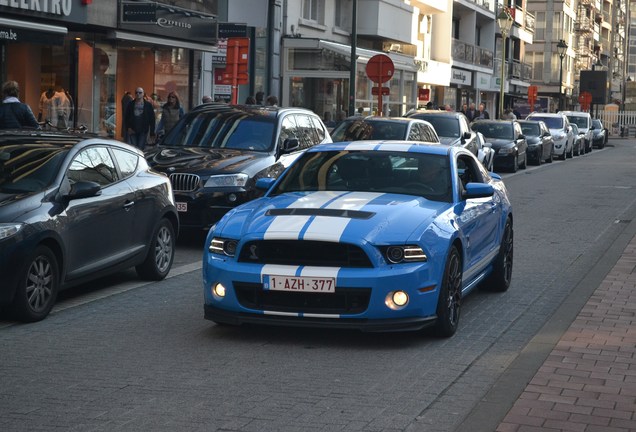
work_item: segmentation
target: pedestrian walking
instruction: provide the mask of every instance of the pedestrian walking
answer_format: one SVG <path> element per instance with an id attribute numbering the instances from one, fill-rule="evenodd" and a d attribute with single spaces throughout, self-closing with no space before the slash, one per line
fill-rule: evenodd
<path id="1" fill-rule="evenodd" d="M 176 92 L 173 91 L 168 93 L 167 101 L 163 106 L 161 110 L 161 118 L 157 126 L 156 134 L 167 134 L 184 115 L 184 110 L 181 104 L 178 96 Z"/>
<path id="2" fill-rule="evenodd" d="M 254 105 L 256 104 L 256 100 L 254 96 L 248 96 L 245 101 L 245 104 L 248 105 Z"/>
<path id="3" fill-rule="evenodd" d="M 137 147 L 144 151 L 149 138 L 154 138 L 155 134 L 155 116 L 153 107 L 151 103 L 144 99 L 144 89 L 140 87 L 135 90 L 135 99 L 128 104 L 126 110 L 124 117 L 124 121 L 128 137 L 128 143 Z"/>
<path id="4" fill-rule="evenodd" d="M 125 115 L 127 108 L 128 104 L 134 99 L 132 96 L 130 91 L 125 91 L 123 97 L 122 95 L 121 104 L 121 110 L 122 116 Z M 122 121 L 121 128 L 121 133 L 123 141 L 127 142 L 128 140 L 127 131 L 125 126 L 125 122 L 126 121 Z M 122 119 L 123 120 L 123 116 Z"/>
<path id="5" fill-rule="evenodd" d="M 466 117 L 468 118 L 469 122 L 471 122 L 476 118 L 477 114 L 476 107 L 474 102 L 469 103 L 469 107 L 466 113 Z"/>
<path id="6" fill-rule="evenodd" d="M 204 95 L 202 98 L 202 103 L 208 103 L 213 102 L 213 99 L 208 95 Z"/>
<path id="7" fill-rule="evenodd" d="M 264 92 L 262 91 L 260 91 L 255 94 L 256 105 L 263 105 L 264 99 Z"/>
<path id="8" fill-rule="evenodd" d="M 30 107 L 26 104 L 19 101 L 19 84 L 15 81 L 8 81 L 3 84 L 2 89 L 3 100 L 0 106 L 0 129 L 39 128 L 39 125 Z"/>
<path id="9" fill-rule="evenodd" d="M 485 108 L 485 104 L 482 102 L 479 106 L 479 110 L 476 114 L 475 120 L 478 119 L 488 119 L 490 118 L 489 114 L 486 110 Z"/>
<path id="10" fill-rule="evenodd" d="M 266 101 L 266 105 L 268 106 L 272 106 L 277 107 L 278 105 L 278 98 L 276 97 L 277 96 L 271 95 L 267 97 Z"/>

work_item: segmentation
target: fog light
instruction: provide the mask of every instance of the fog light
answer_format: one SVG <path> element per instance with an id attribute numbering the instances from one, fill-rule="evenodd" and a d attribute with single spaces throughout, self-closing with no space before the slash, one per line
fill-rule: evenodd
<path id="1" fill-rule="evenodd" d="M 232 203 L 237 201 L 237 195 L 233 193 L 232 193 L 228 195 L 227 198 L 229 202 L 233 202 Z"/>
<path id="2" fill-rule="evenodd" d="M 402 291 L 395 291 L 393 294 L 392 299 L 395 305 L 399 307 L 401 307 L 405 306 L 408 302 L 408 296 L 406 292 Z"/>
<path id="3" fill-rule="evenodd" d="M 215 295 L 220 298 L 224 298 L 226 294 L 226 290 L 224 286 L 220 283 L 216 283 L 214 286 L 212 291 L 214 295 Z"/>

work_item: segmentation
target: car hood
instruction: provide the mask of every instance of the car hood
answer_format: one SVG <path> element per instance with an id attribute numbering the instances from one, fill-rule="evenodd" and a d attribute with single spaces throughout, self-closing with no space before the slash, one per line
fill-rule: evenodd
<path id="1" fill-rule="evenodd" d="M 28 213 L 36 209 L 42 205 L 43 192 L 25 194 L 25 193 L 20 194 L 0 192 L 0 222 L 11 222 L 19 220 L 21 215 Z"/>
<path id="2" fill-rule="evenodd" d="M 496 149 L 508 146 L 514 145 L 513 141 L 509 139 L 488 138 L 486 138 L 486 142 L 490 143 L 494 149 Z"/>
<path id="3" fill-rule="evenodd" d="M 280 239 L 295 239 L 329 241 L 339 241 L 357 243 L 361 241 L 377 244 L 388 244 L 407 241 L 415 233 L 421 233 L 452 207 L 449 203 L 430 201 L 423 198 L 407 195 L 360 192 L 325 192 L 288 193 L 273 197 L 263 197 L 232 210 L 219 223 L 215 235 L 231 238 L 241 238 L 247 235 L 251 238 Z"/>
<path id="4" fill-rule="evenodd" d="M 270 156 L 266 153 L 241 151 L 236 150 L 189 147 L 171 147 L 157 146 L 157 148 L 147 151 L 145 155 L 150 166 L 160 171 L 167 172 L 233 172 L 242 171 L 247 167 Z"/>
<path id="5" fill-rule="evenodd" d="M 439 138 L 441 143 L 447 145 L 459 145 L 462 143 L 461 142 L 460 138 L 454 137 L 444 137 L 440 136 Z"/>

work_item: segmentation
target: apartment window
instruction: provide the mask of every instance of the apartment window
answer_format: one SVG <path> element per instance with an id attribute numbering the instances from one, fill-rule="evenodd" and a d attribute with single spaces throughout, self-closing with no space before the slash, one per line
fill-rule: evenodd
<path id="1" fill-rule="evenodd" d="M 336 0 L 335 21 L 336 27 L 343 29 L 351 29 L 352 19 L 352 0 Z"/>
<path id="2" fill-rule="evenodd" d="M 534 39 L 537 40 L 545 40 L 545 12 L 537 12 L 536 15 L 535 28 L 535 32 Z"/>
<path id="3" fill-rule="evenodd" d="M 324 4 L 324 0 L 303 0 L 303 7 L 302 12 L 303 18 L 309 20 L 317 22 L 321 24 L 323 20 Z"/>
<path id="4" fill-rule="evenodd" d="M 543 64 L 544 66 L 543 57 L 543 53 L 532 53 L 531 57 L 532 61 L 531 60 L 532 68 L 532 80 L 537 81 L 543 81 Z M 529 53 L 528 52 L 527 57 Z"/>

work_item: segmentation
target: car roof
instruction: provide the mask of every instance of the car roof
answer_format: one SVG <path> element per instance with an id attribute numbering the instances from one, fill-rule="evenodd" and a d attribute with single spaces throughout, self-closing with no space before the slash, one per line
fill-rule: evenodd
<path id="1" fill-rule="evenodd" d="M 267 106 L 255 105 L 235 104 L 237 105 L 211 102 L 199 105 L 189 112 L 240 112 L 269 117 L 277 117 L 281 114 L 289 112 L 296 112 L 309 113 L 315 116 L 315 113 L 309 109 L 298 107 L 287 107 Z"/>
<path id="2" fill-rule="evenodd" d="M 10 145 L 19 145 L 23 144 L 34 145 L 68 147 L 68 148 L 75 147 L 79 149 L 96 144 L 105 144 L 117 146 L 121 148 L 133 151 L 143 157 L 143 152 L 137 148 L 126 143 L 109 138 L 83 133 L 75 133 L 63 131 L 44 131 L 32 129 L 22 129 L 18 130 L 0 130 L 0 147 Z"/>
<path id="3" fill-rule="evenodd" d="M 406 114 L 407 117 L 413 117 L 417 115 L 429 115 L 444 116 L 456 118 L 459 118 L 459 116 L 463 116 L 464 114 L 460 112 L 440 110 L 415 110 L 417 111 L 412 111 Z"/>
<path id="4" fill-rule="evenodd" d="M 439 143 L 418 142 L 402 140 L 388 140 L 384 141 L 372 140 L 368 141 L 350 141 L 322 144 L 310 148 L 305 152 L 338 151 L 346 150 L 349 151 L 388 151 L 411 152 L 444 155 L 448 155 L 450 152 L 463 150 L 463 148 L 456 146 L 451 146 Z"/>
<path id="5" fill-rule="evenodd" d="M 562 113 L 564 112 L 554 113 L 547 113 L 535 112 L 531 112 L 527 117 L 539 116 L 544 117 L 563 117 L 566 115 Z"/>
<path id="6" fill-rule="evenodd" d="M 591 116 L 589 113 L 581 111 L 559 111 L 563 114 L 567 116 L 567 115 L 580 116 Z"/>

